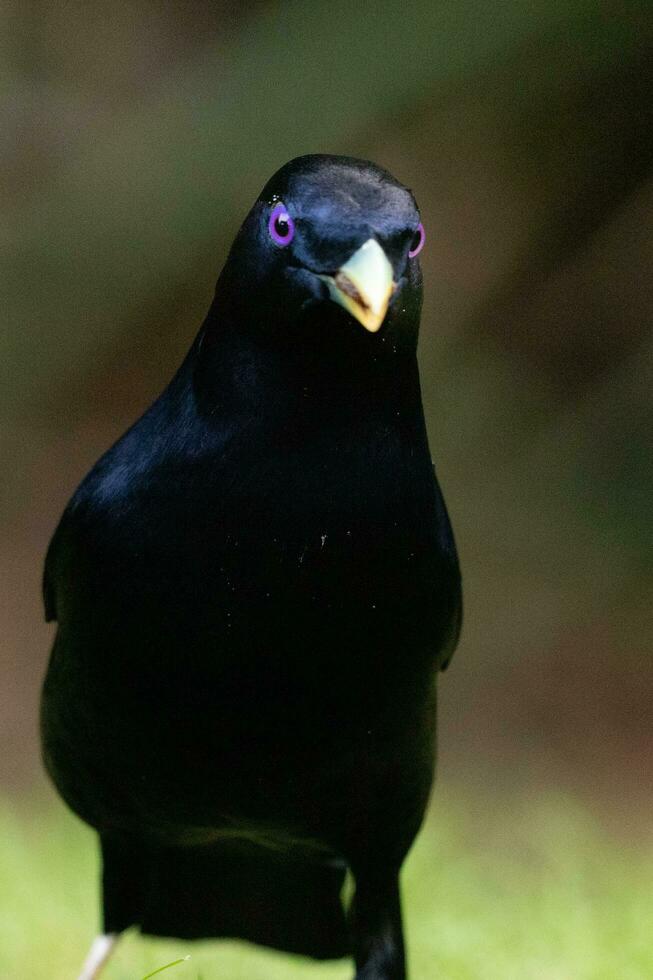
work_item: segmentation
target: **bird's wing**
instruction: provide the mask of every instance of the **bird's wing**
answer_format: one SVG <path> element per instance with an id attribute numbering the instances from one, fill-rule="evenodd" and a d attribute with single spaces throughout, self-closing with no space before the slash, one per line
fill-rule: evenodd
<path id="1" fill-rule="evenodd" d="M 449 635 L 440 652 L 438 665 L 441 670 L 446 670 L 456 649 L 462 628 L 463 610 L 461 580 L 457 549 L 453 532 L 443 495 L 438 482 L 434 466 L 436 509 L 436 518 L 438 527 L 440 548 L 451 566 L 451 575 L 450 580 L 454 589 L 453 606 L 454 610 L 451 620 Z"/>

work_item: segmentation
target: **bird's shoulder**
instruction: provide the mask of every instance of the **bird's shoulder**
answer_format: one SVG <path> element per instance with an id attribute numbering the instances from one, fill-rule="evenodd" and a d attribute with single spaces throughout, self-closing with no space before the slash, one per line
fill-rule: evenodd
<path id="1" fill-rule="evenodd" d="M 183 491 L 179 484 L 180 474 L 186 469 L 199 465 L 204 454 L 201 434 L 191 397 L 173 383 L 142 415 L 93 465 L 68 501 L 48 547 L 44 566 L 43 589 L 46 620 L 58 619 L 57 594 L 70 577 L 82 578 L 89 564 L 99 564 L 109 553 L 137 551 L 145 535 L 152 533 L 155 514 L 163 515 L 162 499 L 158 499 L 158 506 L 151 506 L 152 499 L 167 494 L 171 502 L 176 498 L 172 490 Z M 220 437 L 213 432 L 214 443 Z"/>

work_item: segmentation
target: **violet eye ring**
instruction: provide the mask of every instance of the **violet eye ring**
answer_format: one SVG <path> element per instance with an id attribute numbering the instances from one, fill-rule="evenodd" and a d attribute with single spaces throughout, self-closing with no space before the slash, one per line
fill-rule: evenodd
<path id="1" fill-rule="evenodd" d="M 275 243 L 282 247 L 288 246 L 294 237 L 295 229 L 294 222 L 283 203 L 279 202 L 272 210 L 268 223 L 268 229 L 270 236 Z"/>
<path id="2" fill-rule="evenodd" d="M 409 258 L 413 258 L 421 252 L 425 242 L 425 231 L 422 223 L 420 222 L 413 238 L 408 254 Z"/>

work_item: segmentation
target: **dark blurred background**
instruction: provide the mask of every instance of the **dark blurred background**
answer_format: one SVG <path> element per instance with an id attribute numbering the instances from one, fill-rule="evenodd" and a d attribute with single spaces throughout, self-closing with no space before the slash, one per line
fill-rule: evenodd
<path id="1" fill-rule="evenodd" d="M 197 332 L 231 239 L 268 175 L 287 159 L 302 152 L 343 152 L 380 162 L 416 192 L 427 232 L 421 366 L 432 449 L 457 534 L 467 594 L 462 645 L 442 683 L 440 778 L 475 792 L 520 785 L 536 792 L 574 791 L 624 827 L 650 812 L 653 686 L 651 592 L 653 561 L 651 514 L 653 402 L 653 9 L 650 3 L 536 0 L 495 3 L 449 0 L 426 3 L 256 0 L 237 4 L 149 0 L 52 4 L 35 0 L 6 0 L 3 9 L 1 76 L 2 316 L 2 578 L 0 785 L 9 794 L 43 783 L 37 745 L 37 702 L 53 630 L 43 623 L 39 581 L 45 548 L 67 499 L 91 464 L 162 389 Z"/>

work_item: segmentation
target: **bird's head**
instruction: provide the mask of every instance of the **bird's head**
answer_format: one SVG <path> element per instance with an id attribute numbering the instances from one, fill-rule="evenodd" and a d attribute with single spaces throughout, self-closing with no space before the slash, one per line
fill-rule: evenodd
<path id="1" fill-rule="evenodd" d="M 312 155 L 295 158 L 279 170 L 267 183 L 242 226 L 232 248 L 216 293 L 216 313 L 222 300 L 236 303 L 242 313 L 253 314 L 260 332 L 290 331 L 296 341 L 298 330 L 315 339 L 315 333 L 355 334 L 357 345 L 392 336 L 415 348 L 421 302 L 421 275 L 417 258 L 425 239 L 414 195 L 384 170 L 368 162 L 340 156 Z"/>

